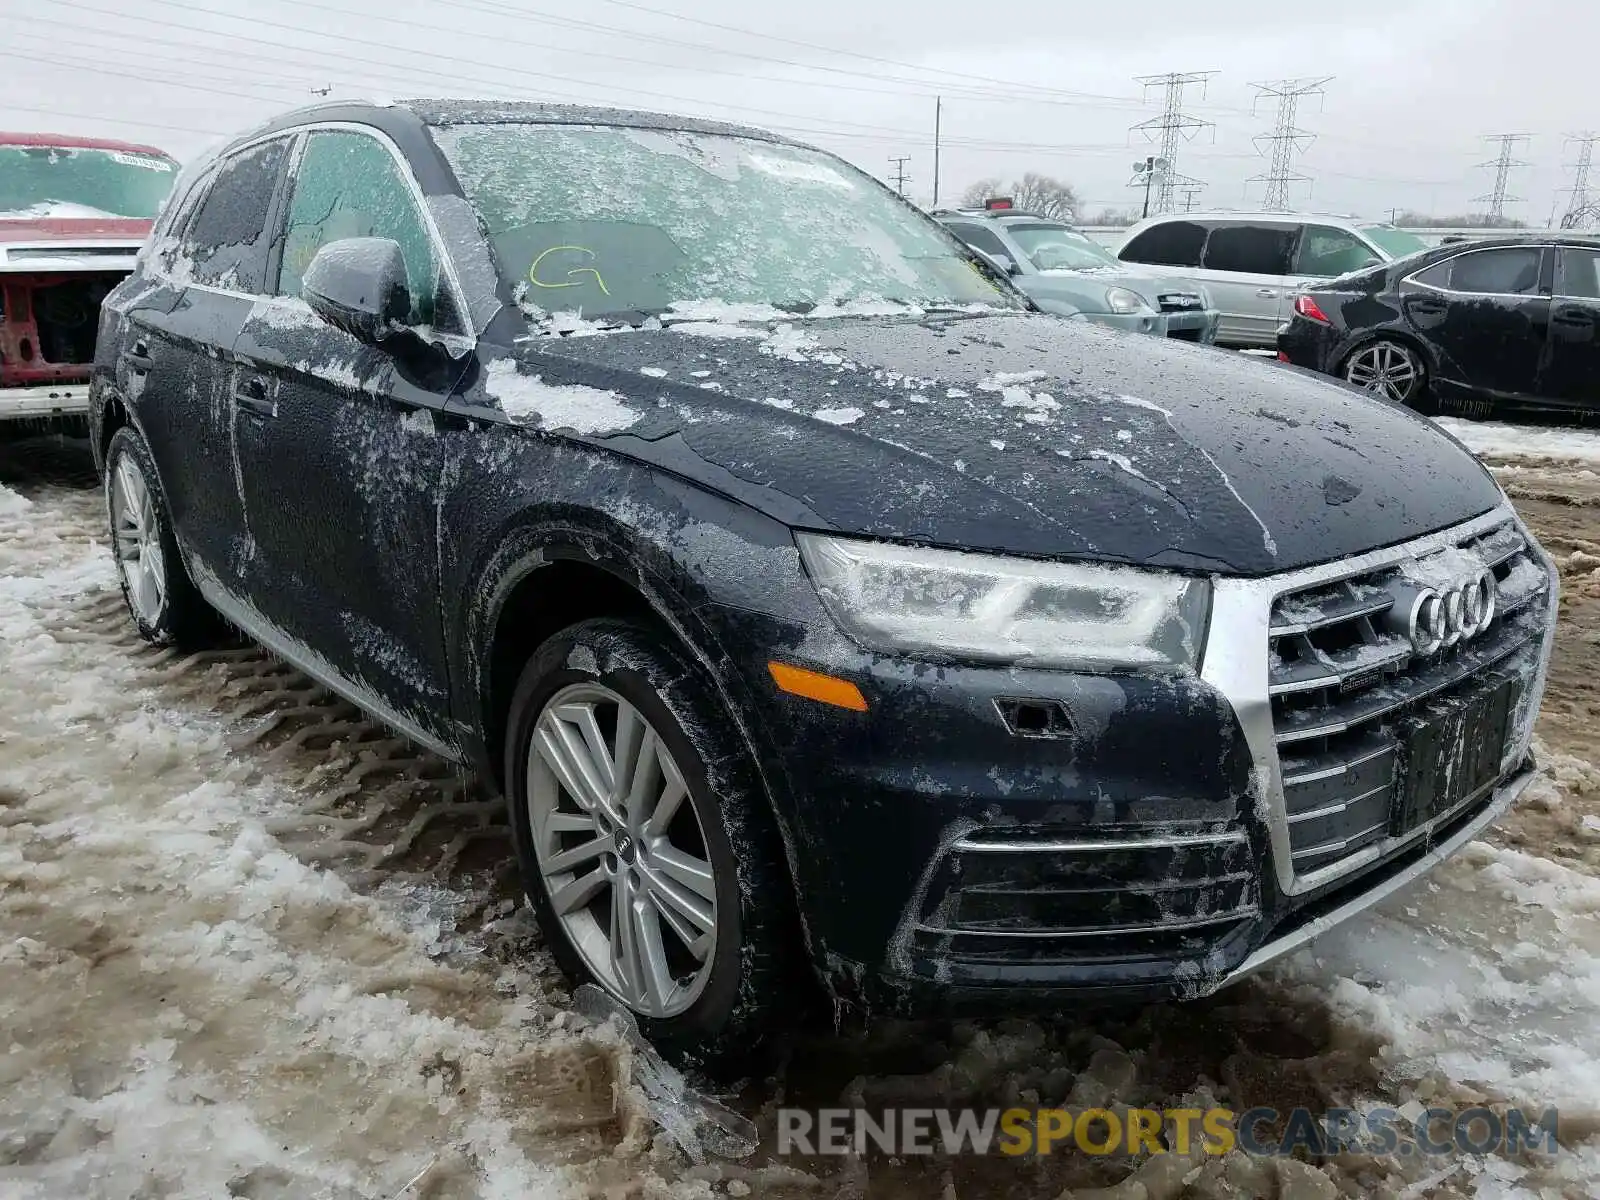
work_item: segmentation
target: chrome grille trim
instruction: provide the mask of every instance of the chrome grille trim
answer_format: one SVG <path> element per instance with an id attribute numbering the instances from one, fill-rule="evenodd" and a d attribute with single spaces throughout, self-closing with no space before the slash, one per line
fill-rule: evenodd
<path id="1" fill-rule="evenodd" d="M 1329 864 L 1297 871 L 1296 851 L 1303 862 L 1312 856 L 1291 837 L 1285 779 L 1274 715 L 1270 654 L 1272 638 L 1289 635 L 1284 626 L 1308 621 L 1273 623 L 1273 610 L 1279 598 L 1316 589 L 1331 589 L 1418 558 L 1493 534 L 1478 551 L 1496 566 L 1524 551 L 1545 574 L 1545 585 L 1501 609 L 1506 616 L 1539 599 L 1548 609 L 1532 639 L 1519 639 L 1498 660 L 1539 643 L 1533 673 L 1506 751 L 1507 764 L 1525 758 L 1548 674 L 1558 590 L 1555 566 L 1533 539 L 1506 500 L 1498 508 L 1450 529 L 1327 564 L 1258 579 L 1218 578 L 1213 583 L 1212 618 L 1200 677 L 1229 700 L 1243 731 L 1252 766 L 1252 805 L 1267 831 L 1276 882 L 1283 895 L 1294 896 L 1315 891 L 1392 854 L 1426 836 L 1469 806 L 1467 802 L 1396 837 L 1383 830 L 1341 837 L 1345 844 L 1366 835 L 1376 839 Z M 1349 762 L 1321 764 L 1316 755 L 1298 754 L 1299 768 L 1289 779 L 1290 786 L 1302 786 L 1337 777 L 1398 750 L 1392 737 Z M 1458 684 L 1496 669 L 1493 663 L 1482 662 L 1453 682 Z M 1374 714 L 1346 726 L 1377 725 Z"/>
<path id="2" fill-rule="evenodd" d="M 1123 839 L 1045 840 L 1004 841 L 960 839 L 952 844 L 951 850 L 967 853 L 1094 853 L 1225 845 L 1245 842 L 1248 838 L 1244 831 L 1238 829 L 1214 834 L 1174 835 L 1153 834 L 1149 836 Z"/>
<path id="3" fill-rule="evenodd" d="M 1258 905 L 1251 904 L 1227 912 L 1206 914 L 1201 916 L 1137 924 L 1124 924 L 1039 930 L 1023 930 L 961 926 L 938 926 L 920 922 L 914 927 L 919 934 L 939 937 L 972 937 L 1026 939 L 1067 939 L 1173 933 L 1215 925 L 1255 919 L 1261 914 Z"/>

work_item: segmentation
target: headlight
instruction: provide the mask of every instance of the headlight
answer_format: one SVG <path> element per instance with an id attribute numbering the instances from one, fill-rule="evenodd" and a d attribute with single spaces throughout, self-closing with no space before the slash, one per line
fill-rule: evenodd
<path id="1" fill-rule="evenodd" d="M 1107 290 L 1106 302 L 1111 312 L 1122 314 L 1136 313 L 1149 307 L 1137 293 L 1123 287 L 1112 287 Z"/>
<path id="2" fill-rule="evenodd" d="M 1026 666 L 1096 670 L 1124 668 L 1165 671 L 1197 669 L 1209 604 L 1209 584 L 1203 579 L 1126 567 L 1055 563 L 797 533 L 802 558 L 825 607 L 844 632 L 867 649 Z"/>

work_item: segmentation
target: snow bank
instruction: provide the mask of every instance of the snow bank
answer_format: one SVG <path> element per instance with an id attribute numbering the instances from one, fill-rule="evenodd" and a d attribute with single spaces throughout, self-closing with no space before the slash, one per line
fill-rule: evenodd
<path id="1" fill-rule="evenodd" d="M 1600 464 L 1600 433 L 1582 429 L 1530 426 L 1496 422 L 1478 422 L 1440 416 L 1435 422 L 1480 456 L 1555 458 Z"/>

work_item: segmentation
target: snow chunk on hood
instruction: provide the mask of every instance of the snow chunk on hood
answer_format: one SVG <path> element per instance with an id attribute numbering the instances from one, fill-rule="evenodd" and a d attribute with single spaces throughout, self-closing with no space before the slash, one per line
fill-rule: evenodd
<path id="1" fill-rule="evenodd" d="M 846 407 L 842 408 L 826 408 L 817 411 L 814 416 L 818 419 L 831 424 L 840 425 L 848 425 L 860 419 L 864 414 L 864 410 L 858 407 Z"/>
<path id="2" fill-rule="evenodd" d="M 498 359 L 487 368 L 486 392 L 499 402 L 503 411 L 516 423 L 526 423 L 531 417 L 546 429 L 567 428 L 582 434 L 603 434 L 627 428 L 640 420 L 640 414 L 624 404 L 615 392 L 579 385 L 557 385 L 544 383 L 540 376 L 523 374 L 512 359 Z"/>

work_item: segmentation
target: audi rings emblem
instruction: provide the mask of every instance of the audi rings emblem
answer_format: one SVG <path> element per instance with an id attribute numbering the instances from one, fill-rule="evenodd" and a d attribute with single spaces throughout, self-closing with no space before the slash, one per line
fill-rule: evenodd
<path id="1" fill-rule="evenodd" d="M 1444 589 L 1425 587 L 1415 593 L 1410 609 L 1407 632 L 1414 649 L 1419 655 L 1430 655 L 1471 639 L 1485 631 L 1492 622 L 1496 611 L 1497 588 L 1492 573 L 1485 569 L 1474 577 Z"/>

